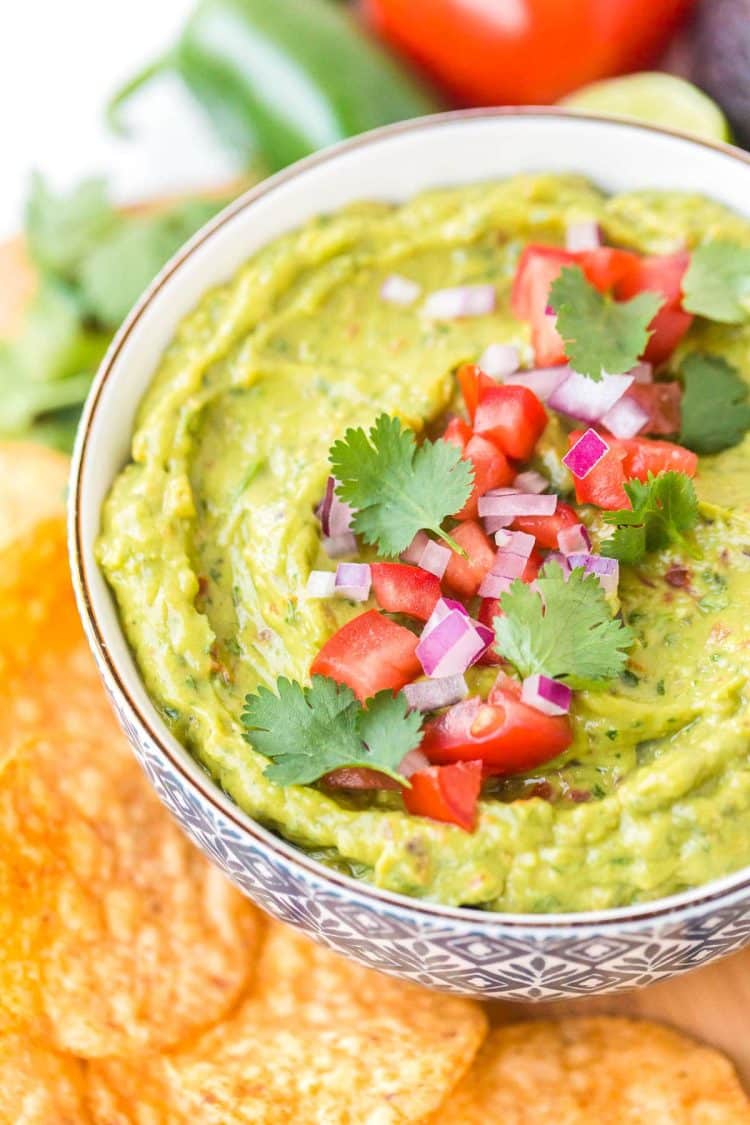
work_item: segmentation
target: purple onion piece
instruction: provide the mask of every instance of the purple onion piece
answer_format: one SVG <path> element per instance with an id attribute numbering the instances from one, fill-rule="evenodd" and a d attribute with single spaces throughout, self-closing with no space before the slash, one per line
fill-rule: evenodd
<path id="1" fill-rule="evenodd" d="M 367 601 L 370 593 L 371 579 L 370 565 L 357 563 L 339 563 L 336 573 L 335 582 L 335 596 L 359 602 Z"/>
<path id="2" fill-rule="evenodd" d="M 483 521 L 484 528 L 488 535 L 491 535 L 508 528 L 513 522 L 515 518 L 514 516 L 506 516 L 502 517 L 486 517 Z"/>
<path id="3" fill-rule="evenodd" d="M 325 553 L 331 558 L 337 558 L 356 553 L 357 549 L 357 542 L 355 536 L 350 532 L 348 532 L 336 537 L 324 537 L 322 543 Z"/>
<path id="4" fill-rule="evenodd" d="M 561 553 L 552 551 L 548 554 L 544 561 L 542 569 L 542 577 L 547 574 L 546 568 L 551 564 L 556 564 L 561 568 L 565 577 L 569 576 L 570 570 L 569 561 L 568 557 Z"/>
<path id="5" fill-rule="evenodd" d="M 466 698 L 468 694 L 468 687 L 463 674 L 459 674 L 440 678 L 424 680 L 409 684 L 402 689 L 412 710 L 427 711 L 437 710 L 454 704 Z"/>
<path id="6" fill-rule="evenodd" d="M 570 368 L 566 365 L 543 368 L 536 368 L 525 371 L 520 371 L 510 376 L 506 377 L 504 381 L 506 385 L 516 385 L 523 386 L 532 391 L 541 401 L 546 402 L 557 389 L 570 375 Z"/>
<path id="7" fill-rule="evenodd" d="M 629 439 L 643 431 L 650 421 L 650 414 L 637 401 L 626 394 L 601 418 L 601 424 L 618 439 Z"/>
<path id="8" fill-rule="evenodd" d="M 434 319 L 455 319 L 467 317 L 488 315 L 494 311 L 496 302 L 496 291 L 494 285 L 480 284 L 447 288 L 435 291 L 426 298 L 423 307 L 424 316 Z"/>
<path id="9" fill-rule="evenodd" d="M 478 509 L 480 517 L 490 517 L 547 516 L 555 513 L 557 505 L 557 496 L 553 494 L 546 495 L 526 494 L 516 493 L 511 495 L 499 496 L 486 495 L 479 498 Z"/>
<path id="10" fill-rule="evenodd" d="M 536 541 L 533 535 L 519 531 L 500 530 L 496 536 L 496 542 L 498 546 L 502 551 L 521 556 L 526 561 L 530 556 Z"/>
<path id="11" fill-rule="evenodd" d="M 416 648 L 416 654 L 426 675 L 430 677 L 440 678 L 464 673 L 481 654 L 484 647 L 470 619 L 456 610 L 452 610 L 427 633 L 423 633 Z"/>
<path id="12" fill-rule="evenodd" d="M 310 573 L 306 587 L 307 596 L 314 598 L 325 598 L 333 596 L 335 591 L 336 572 L 332 571 L 327 571 L 313 570 Z"/>
<path id="13" fill-rule="evenodd" d="M 562 529 L 558 534 L 558 545 L 561 553 L 566 556 L 582 552 L 588 552 L 592 544 L 591 537 L 585 525 L 580 523 Z"/>
<path id="14" fill-rule="evenodd" d="M 609 446 L 594 429 L 588 429 L 575 443 L 562 459 L 563 462 L 575 478 L 581 480 L 585 478 L 606 454 L 609 450 Z"/>
<path id="15" fill-rule="evenodd" d="M 418 563 L 419 567 L 441 579 L 445 573 L 452 553 L 448 547 L 429 539 L 422 552 Z"/>
<path id="16" fill-rule="evenodd" d="M 408 548 L 399 555 L 402 561 L 418 565 L 425 549 L 430 540 L 428 536 L 425 532 L 420 530 L 415 536 Z"/>
<path id="17" fill-rule="evenodd" d="M 533 470 L 527 470 L 517 475 L 513 482 L 514 488 L 523 493 L 531 493 L 540 494 L 546 491 L 549 487 L 550 481 L 539 473 Z"/>
<path id="18" fill-rule="evenodd" d="M 454 599 L 441 597 L 438 601 L 430 617 L 423 628 L 422 637 L 427 635 L 443 620 L 453 611 L 460 613 L 468 618 L 469 614 L 463 604 Z"/>
<path id="19" fill-rule="evenodd" d="M 479 588 L 478 593 L 481 598 L 499 598 L 510 589 L 513 579 L 496 574 L 488 573 L 484 578 Z"/>
<path id="20" fill-rule="evenodd" d="M 336 539 L 351 531 L 352 518 L 354 514 L 353 509 L 336 495 L 337 481 L 331 476 L 327 481 L 325 494 L 317 508 L 316 513 L 321 523 L 321 529 L 325 538 Z"/>
<path id="21" fill-rule="evenodd" d="M 416 282 L 398 274 L 391 274 L 384 281 L 380 289 L 380 298 L 387 302 L 398 305 L 405 306 L 413 304 L 421 294 L 423 288 Z"/>
<path id="22" fill-rule="evenodd" d="M 596 575 L 605 593 L 612 593 L 617 590 L 619 581 L 619 560 L 590 553 L 581 553 L 568 556 L 567 560 L 571 570 L 583 567 L 586 573 L 592 573 Z"/>
<path id="23" fill-rule="evenodd" d="M 478 360 L 478 365 L 483 372 L 493 378 L 503 380 L 517 371 L 520 365 L 520 358 L 519 349 L 513 345 L 494 343 L 485 348 Z"/>
<path id="24" fill-rule="evenodd" d="M 591 423 L 599 421 L 627 391 L 634 381 L 633 376 L 628 374 L 606 375 L 597 383 L 573 370 L 549 397 L 548 405 L 555 410 L 572 418 Z"/>
<path id="25" fill-rule="evenodd" d="M 420 772 L 429 768 L 431 764 L 425 755 L 419 749 L 413 749 L 408 752 L 400 764 L 397 772 L 408 779 L 415 773 Z"/>
<path id="26" fill-rule="evenodd" d="M 536 674 L 526 678 L 522 683 L 521 698 L 522 702 L 549 716 L 562 716 L 569 712 L 572 699 L 572 692 L 569 686 L 556 680 L 541 674 Z"/>
<path id="27" fill-rule="evenodd" d="M 502 549 L 496 553 L 490 573 L 504 578 L 511 579 L 521 578 L 526 568 L 529 559 L 522 556 Z"/>
<path id="28" fill-rule="evenodd" d="M 651 363 L 644 361 L 635 366 L 627 373 L 633 377 L 635 383 L 646 384 L 653 382 L 653 368 Z"/>
<path id="29" fill-rule="evenodd" d="M 594 220 L 581 220 L 567 224 L 566 233 L 566 251 L 575 252 L 593 250 L 601 247 L 601 231 L 598 223 Z"/>

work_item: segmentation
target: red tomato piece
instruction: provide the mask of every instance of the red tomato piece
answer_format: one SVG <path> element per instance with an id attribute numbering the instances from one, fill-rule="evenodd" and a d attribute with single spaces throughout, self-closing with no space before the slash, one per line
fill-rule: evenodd
<path id="1" fill-rule="evenodd" d="M 464 458 L 472 462 L 474 469 L 474 483 L 471 495 L 464 506 L 456 515 L 458 520 L 476 519 L 478 510 L 478 498 L 491 489 L 509 485 L 515 477 L 515 471 L 510 465 L 506 457 L 494 443 L 475 433 L 467 443 L 464 452 Z"/>
<path id="2" fill-rule="evenodd" d="M 555 326 L 555 317 L 547 314 L 550 287 L 563 267 L 576 264 L 577 255 L 557 248 L 530 244 L 521 255 L 514 279 L 511 295 L 511 308 L 517 319 L 529 322 L 531 326 L 531 340 L 538 366 L 553 366 L 565 362 L 564 344 Z"/>
<path id="3" fill-rule="evenodd" d="M 458 369 L 457 377 L 469 418 L 473 425 L 477 405 L 482 391 L 497 385 L 493 379 L 485 373 L 475 364 L 464 364 Z"/>
<path id="4" fill-rule="evenodd" d="M 490 570 L 494 561 L 496 550 L 481 526 L 476 521 L 466 520 L 457 526 L 451 533 L 454 540 L 466 551 L 468 558 L 464 558 L 453 551 L 444 576 L 444 581 L 455 593 L 464 598 L 469 598 L 475 595 L 485 576 Z"/>
<path id="5" fill-rule="evenodd" d="M 476 432 L 494 443 L 507 457 L 521 461 L 529 459 L 548 422 L 547 412 L 538 397 L 528 387 L 512 385 L 494 385 L 490 388 L 482 389 L 475 415 L 474 427 Z"/>
<path id="6" fill-rule="evenodd" d="M 636 257 L 631 267 L 617 284 L 615 292 L 618 299 L 624 300 L 646 291 L 661 293 L 667 298 L 665 303 L 650 323 L 651 335 L 644 357 L 648 362 L 659 364 L 668 358 L 692 324 L 693 316 L 682 309 L 682 280 L 690 260 L 687 251 L 671 255 Z"/>
<path id="7" fill-rule="evenodd" d="M 462 418 L 456 416 L 450 419 L 442 436 L 443 440 L 451 444 L 458 446 L 462 451 L 472 436 L 473 431 L 471 425 Z"/>
<path id="8" fill-rule="evenodd" d="M 610 447 L 608 452 L 582 480 L 574 479 L 576 499 L 579 504 L 591 504 L 606 510 L 616 510 L 632 507 L 624 489 L 624 484 L 628 477 L 624 464 L 626 453 L 624 447 L 625 443 L 606 434 L 605 439 Z M 582 435 L 583 431 L 573 431 L 569 436 L 570 448 Z"/>
<path id="9" fill-rule="evenodd" d="M 635 252 L 604 246 L 593 250 L 578 252 L 578 260 L 588 281 L 601 292 L 608 292 L 615 288 L 641 258 Z"/>
<path id="10" fill-rule="evenodd" d="M 464 761 L 454 764 L 431 767 L 411 775 L 411 788 L 403 790 L 404 805 L 412 815 L 423 816 L 443 822 L 456 824 L 467 831 L 473 831 L 476 823 L 477 803 L 482 782 L 482 761 Z"/>
<path id="11" fill-rule="evenodd" d="M 390 613 L 402 613 L 426 621 L 430 616 L 441 595 L 440 580 L 433 574 L 420 568 L 400 563 L 371 563 L 372 588 L 375 599 L 381 608 Z"/>
<path id="12" fill-rule="evenodd" d="M 627 392 L 627 396 L 637 402 L 649 415 L 649 421 L 644 428 L 644 432 L 653 435 L 669 435 L 679 432 L 681 425 L 681 409 L 682 387 L 676 380 L 667 382 L 657 382 L 646 384 L 634 383 Z"/>
<path id="13" fill-rule="evenodd" d="M 442 764 L 460 761 L 482 761 L 485 771 L 497 775 L 506 775 L 531 769 L 557 756 L 570 745 L 573 736 L 568 716 L 548 716 L 521 702 L 514 690 L 493 690 L 492 702 L 485 702 L 476 696 L 454 706 L 426 726 L 421 748 L 431 762 Z"/>
<path id="14" fill-rule="evenodd" d="M 534 535 L 539 546 L 552 550 L 558 550 L 558 533 L 565 528 L 581 522 L 573 507 L 559 501 L 554 515 L 548 516 L 528 516 L 516 517 L 511 526 L 512 529 Z"/>
<path id="15" fill-rule="evenodd" d="M 691 477 L 696 474 L 698 459 L 695 453 L 677 444 L 668 441 L 637 437 L 621 442 L 625 452 L 624 467 L 627 478 L 636 478 L 645 482 L 649 473 L 655 475 L 665 471 L 675 471 L 682 472 Z"/>
<path id="16" fill-rule="evenodd" d="M 324 675 L 349 686 L 360 700 L 364 701 L 382 690 L 399 690 L 421 673 L 421 666 L 415 652 L 418 639 L 410 630 L 392 621 L 376 610 L 369 610 L 351 620 L 330 637 L 312 662 L 310 675 Z"/>

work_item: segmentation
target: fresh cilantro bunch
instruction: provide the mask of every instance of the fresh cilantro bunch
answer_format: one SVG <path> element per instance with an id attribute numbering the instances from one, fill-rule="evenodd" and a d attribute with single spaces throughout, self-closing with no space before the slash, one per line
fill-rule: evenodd
<path id="1" fill-rule="evenodd" d="M 282 677 L 277 682 L 277 694 L 261 686 L 255 694 L 247 694 L 241 719 L 245 729 L 244 738 L 259 752 L 272 760 L 264 774 L 279 785 L 306 785 L 316 781 L 333 770 L 349 767 L 364 767 L 378 771 L 408 786 L 408 782 L 397 770 L 405 755 L 420 744 L 422 720 L 420 712 L 410 712 L 404 693 L 380 692 L 363 707 L 348 686 L 339 684 L 327 677 L 315 675 L 309 688 Z"/>
<path id="2" fill-rule="evenodd" d="M 684 388 L 681 406 L 681 422 L 680 443 L 700 454 L 715 453 L 737 444 L 750 427 L 750 404 L 748 400 L 749 388 L 734 367 L 721 357 L 708 354 L 692 353 L 682 362 L 681 372 Z"/>
<path id="3" fill-rule="evenodd" d="M 632 631 L 612 616 L 598 578 L 577 567 L 567 577 L 558 564 L 545 565 L 536 581 L 537 590 L 516 579 L 500 601 L 502 615 L 494 619 L 497 652 L 512 664 L 522 678 L 539 673 L 557 679 L 566 679 L 572 686 L 610 680 L 617 676 L 626 665 L 626 652 L 633 640 Z"/>
<path id="4" fill-rule="evenodd" d="M 419 530 L 431 530 L 459 553 L 463 553 L 453 539 L 440 527 L 445 518 L 460 510 L 470 495 L 474 471 L 456 446 L 441 440 L 433 442 L 425 439 L 418 447 L 413 430 L 403 428 L 399 419 L 383 413 L 367 434 L 363 428 L 348 429 L 344 438 L 333 445 L 329 456 L 333 473 L 339 482 L 338 495 L 355 510 L 353 529 L 386 556 L 396 556 L 406 549 Z"/>
<path id="5" fill-rule="evenodd" d="M 648 552 L 663 549 L 671 544 L 683 542 L 686 534 L 693 530 L 698 521 L 698 503 L 692 480 L 682 472 L 667 471 L 656 475 L 650 474 L 646 483 L 634 479 L 623 485 L 632 505 L 632 510 L 625 509 L 604 513 L 605 522 L 616 527 L 615 533 L 602 544 L 602 553 L 626 563 L 633 564 L 640 562 Z"/>
<path id="6" fill-rule="evenodd" d="M 579 266 L 564 267 L 550 288 L 549 303 L 557 315 L 557 329 L 565 343 L 565 351 L 573 370 L 598 382 L 606 375 L 624 373 L 634 366 L 646 349 L 650 335 L 648 326 L 665 300 L 659 293 L 644 292 L 626 301 L 618 302 L 600 293 L 587 279 Z"/>
<path id="7" fill-rule="evenodd" d="M 116 328 L 149 282 L 178 247 L 219 208 L 219 202 L 189 201 L 158 215 L 124 216 L 112 208 L 102 179 L 85 180 L 65 196 L 52 193 L 39 175 L 33 178 L 25 218 L 26 241 L 41 282 L 28 312 L 19 338 L 0 343 L 0 437 L 27 437 L 67 450 L 71 449 L 79 414 L 94 373 Z"/>
<path id="8" fill-rule="evenodd" d="M 732 324 L 741 323 L 750 317 L 750 248 L 723 241 L 712 241 L 699 246 L 691 253 L 690 262 L 682 282 L 683 296 L 683 307 L 688 311 L 715 321 Z"/>

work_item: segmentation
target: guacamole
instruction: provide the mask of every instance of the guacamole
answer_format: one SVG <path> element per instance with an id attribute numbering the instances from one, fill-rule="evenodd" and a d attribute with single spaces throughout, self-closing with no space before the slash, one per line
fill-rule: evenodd
<path id="1" fill-rule="evenodd" d="M 667 549 L 622 570 L 619 592 L 623 619 L 636 635 L 626 672 L 602 691 L 577 691 L 572 713 L 573 743 L 561 756 L 529 773 L 492 781 L 484 790 L 475 832 L 406 813 L 398 792 L 346 793 L 319 786 L 277 786 L 263 774 L 269 763 L 243 739 L 240 717 L 245 697 L 261 684 L 273 689 L 281 674 L 305 683 L 313 657 L 336 629 L 367 607 L 345 601 L 309 598 L 305 590 L 310 570 L 328 566 L 315 513 L 329 474 L 328 449 L 350 426 L 367 426 L 384 411 L 425 432 L 457 405 L 455 370 L 495 342 L 518 345 L 525 367 L 535 365 L 527 328 L 510 311 L 510 291 L 519 256 L 528 242 L 562 245 L 568 223 L 595 218 L 607 243 L 661 255 L 713 235 L 750 246 L 750 224 L 705 198 L 649 191 L 608 197 L 577 176 L 525 175 L 507 181 L 429 192 L 400 206 L 365 202 L 319 218 L 270 244 L 245 265 L 233 280 L 207 293 L 179 326 L 138 412 L 130 462 L 120 474 L 103 508 L 98 554 L 148 691 L 173 733 L 242 809 L 322 861 L 393 892 L 498 911 L 547 912 L 599 909 L 648 900 L 704 883 L 750 863 L 750 486 L 750 439 L 700 462 L 695 482 L 704 514 L 691 550 Z M 493 313 L 449 320 L 427 319 L 418 301 L 403 305 L 381 299 L 381 285 L 394 272 L 419 284 L 423 294 L 454 286 L 493 284 L 498 295 Z M 695 321 L 678 351 L 709 350 L 750 374 L 750 327 Z M 533 463 L 565 494 L 572 483 L 561 461 L 568 447 L 565 427 L 553 414 Z M 471 672 L 476 691 L 494 670 Z"/>

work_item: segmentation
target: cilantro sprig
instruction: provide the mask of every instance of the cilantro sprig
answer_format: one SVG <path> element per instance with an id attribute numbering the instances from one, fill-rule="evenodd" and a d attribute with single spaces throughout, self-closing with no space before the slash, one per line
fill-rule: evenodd
<path id="1" fill-rule="evenodd" d="M 750 249 L 733 243 L 717 240 L 700 245 L 692 252 L 689 265 L 682 282 L 683 296 L 683 307 L 688 311 L 715 321 L 732 324 L 744 322 L 750 315 Z"/>
<path id="2" fill-rule="evenodd" d="M 623 670 L 633 637 L 630 629 L 612 615 L 597 577 L 577 567 L 567 578 L 558 564 L 546 564 L 536 582 L 537 590 L 516 579 L 501 599 L 502 616 L 494 618 L 497 652 L 510 662 L 522 678 L 539 673 L 553 678 L 567 679 L 572 685 L 611 680 Z"/>
<path id="3" fill-rule="evenodd" d="M 247 694 L 241 719 L 245 730 L 243 736 L 256 750 L 272 760 L 264 775 L 282 786 L 311 784 L 333 770 L 348 767 L 364 767 L 383 773 L 408 787 L 408 781 L 396 771 L 405 755 L 420 744 L 422 718 L 418 711 L 410 712 L 404 693 L 380 692 L 363 706 L 348 686 L 339 684 L 327 677 L 314 675 L 310 686 L 306 687 L 282 677 L 277 682 L 277 694 L 262 686 L 255 694 Z"/>
<path id="4" fill-rule="evenodd" d="M 461 549 L 441 525 L 445 518 L 460 510 L 470 495 L 474 472 L 457 447 L 441 440 L 433 442 L 426 439 L 418 446 L 413 430 L 403 428 L 398 418 L 382 413 L 368 433 L 362 428 L 348 429 L 344 438 L 333 445 L 330 456 L 333 473 L 339 482 L 338 495 L 354 509 L 353 528 L 368 543 L 378 546 L 380 553 L 386 556 L 396 556 L 407 548 L 419 530 L 430 530 L 461 554 Z"/>
<path id="5" fill-rule="evenodd" d="M 684 359 L 681 370 L 684 387 L 681 408 L 680 443 L 700 454 L 715 453 L 736 445 L 750 428 L 750 402 L 747 401 L 750 389 L 734 367 L 721 357 L 708 354 L 694 353 Z"/>
<path id="6" fill-rule="evenodd" d="M 605 522 L 616 527 L 616 533 L 602 543 L 602 553 L 624 563 L 633 564 L 640 562 L 648 552 L 662 549 L 674 543 L 683 543 L 685 536 L 697 525 L 699 512 L 697 497 L 691 479 L 681 472 L 667 471 L 656 475 L 650 474 L 646 483 L 634 479 L 625 483 L 624 488 L 632 504 L 632 510 L 625 509 L 605 513 Z"/>
<path id="7" fill-rule="evenodd" d="M 587 279 L 579 266 L 565 267 L 550 287 L 549 302 L 557 315 L 557 329 L 564 341 L 566 355 L 575 371 L 597 382 L 606 374 L 624 373 L 632 368 L 646 349 L 650 335 L 648 326 L 665 300 L 659 293 L 644 292 L 626 301 L 615 301 L 599 292 Z"/>

